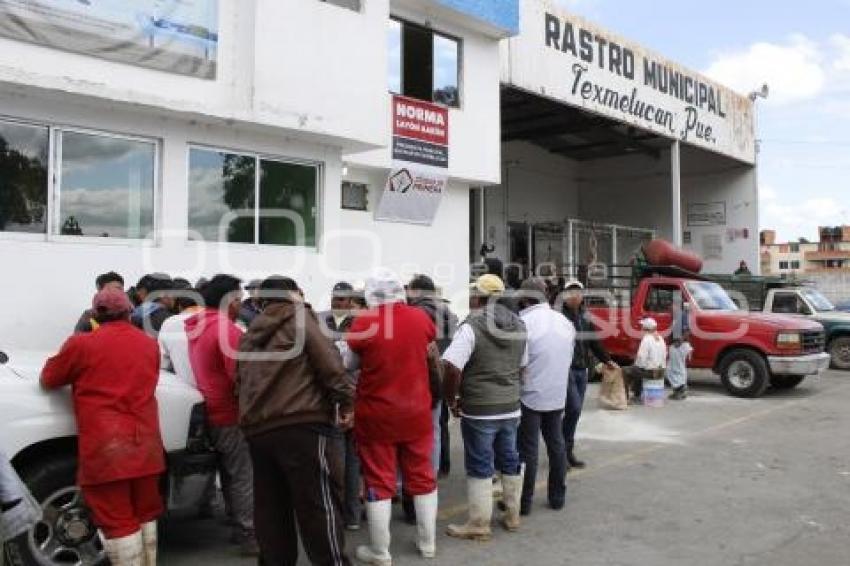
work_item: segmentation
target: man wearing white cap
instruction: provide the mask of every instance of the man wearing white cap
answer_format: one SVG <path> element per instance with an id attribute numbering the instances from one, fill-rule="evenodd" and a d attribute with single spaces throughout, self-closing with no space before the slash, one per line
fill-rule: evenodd
<path id="1" fill-rule="evenodd" d="M 639 404 L 642 394 L 644 379 L 663 379 L 667 361 L 667 348 L 664 340 L 657 331 L 657 323 L 655 319 L 648 317 L 641 320 L 640 324 L 644 334 L 639 347 L 634 364 L 629 373 L 629 377 L 634 401 Z"/>
<path id="2" fill-rule="evenodd" d="M 521 466 L 517 449 L 517 431 L 521 414 L 520 402 L 522 371 L 527 364 L 527 331 L 522 320 L 498 301 L 506 289 L 501 279 L 494 275 L 482 275 L 472 287 L 470 294 L 470 315 L 457 331 L 450 346 L 443 354 L 445 377 L 444 395 L 454 414 L 462 417 L 461 426 L 464 446 L 470 519 L 464 525 L 449 525 L 448 534 L 453 537 L 476 540 L 488 540 L 491 536 L 491 523 L 493 508 L 493 477 L 497 471 L 502 474 L 506 512 L 502 523 L 508 531 L 516 531 L 520 525 L 520 498 L 522 490 Z"/>
<path id="3" fill-rule="evenodd" d="M 584 305 L 584 286 L 578 280 L 571 280 L 565 284 L 565 299 L 562 312 L 574 326 L 576 333 L 574 352 L 572 359 L 563 427 L 566 446 L 568 463 L 571 468 L 583 468 L 586 464 L 577 458 L 574 451 L 576 429 L 581 415 L 590 370 L 595 363 L 594 358 L 612 367 L 616 367 L 610 356 L 601 344 L 596 327 L 590 319 Z"/>
<path id="4" fill-rule="evenodd" d="M 354 432 L 365 482 L 370 545 L 358 547 L 356 555 L 360 562 L 377 566 L 390 566 L 392 559 L 389 552 L 390 537 L 391 501 L 396 492 L 397 472 L 400 467 L 405 494 L 413 498 L 418 530 L 417 548 L 425 559 L 436 555 L 436 521 L 438 501 L 436 476 L 432 461 L 434 438 L 431 409 L 433 396 L 439 392 L 439 354 L 435 342 L 436 328 L 429 316 L 420 309 L 406 305 L 405 291 L 399 279 L 389 272 L 382 271 L 366 281 L 366 299 L 369 309 L 358 314 L 345 337 L 352 353 L 345 362 L 349 370 L 360 369 L 357 385 Z"/>

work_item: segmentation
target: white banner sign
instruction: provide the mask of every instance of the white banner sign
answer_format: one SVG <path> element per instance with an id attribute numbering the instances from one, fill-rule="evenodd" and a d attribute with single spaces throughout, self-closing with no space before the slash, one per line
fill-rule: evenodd
<path id="1" fill-rule="evenodd" d="M 631 125 L 752 164 L 755 160 L 753 102 L 696 72 L 658 55 L 566 11 L 553 0 L 521 0 L 521 34 L 502 43 L 502 82 Z"/>
<path id="2" fill-rule="evenodd" d="M 388 179 L 386 186 L 375 213 L 375 220 L 431 225 L 435 217 L 447 185 L 447 177 L 444 171 L 423 166 L 403 165 L 397 162 Z"/>

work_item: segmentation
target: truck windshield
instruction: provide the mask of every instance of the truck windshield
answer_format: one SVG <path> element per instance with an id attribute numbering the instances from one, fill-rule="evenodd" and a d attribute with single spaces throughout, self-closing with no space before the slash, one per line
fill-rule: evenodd
<path id="1" fill-rule="evenodd" d="M 718 311 L 731 311 L 738 310 L 738 308 L 723 288 L 718 284 L 711 282 L 692 281 L 685 284 L 687 289 L 694 301 L 701 310 Z"/>
<path id="2" fill-rule="evenodd" d="M 810 290 L 803 290 L 801 293 L 804 297 L 814 308 L 817 312 L 828 312 L 836 310 L 834 306 L 823 294 L 816 290 L 808 289 Z"/>

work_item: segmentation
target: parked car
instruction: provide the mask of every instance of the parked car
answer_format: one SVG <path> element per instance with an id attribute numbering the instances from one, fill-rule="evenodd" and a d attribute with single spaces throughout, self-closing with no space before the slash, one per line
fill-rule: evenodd
<path id="1" fill-rule="evenodd" d="M 39 376 L 47 355 L 30 354 L 4 355 L 0 356 L 0 445 L 10 458 L 14 467 L 45 511 L 43 519 L 29 532 L 7 543 L 5 549 L 8 563 L 15 566 L 50 566 L 70 564 L 82 566 L 98 566 L 107 562 L 101 540 L 76 485 L 77 453 L 77 435 L 69 388 L 48 393 L 40 387 Z M 167 460 L 167 471 L 163 478 L 163 492 L 169 512 L 197 509 L 215 477 L 216 459 L 208 443 L 204 405 L 198 391 L 169 372 L 162 372 L 157 389 L 161 429 Z"/>
<path id="2" fill-rule="evenodd" d="M 824 352 L 825 332 L 823 326 L 817 322 L 797 317 L 741 311 L 720 285 L 694 274 L 680 276 L 660 274 L 666 270 L 644 267 L 634 279 L 625 304 L 619 304 L 612 293 L 606 303 L 591 302 L 590 312 L 602 331 L 604 345 L 615 359 L 624 364 L 633 363 L 641 339 L 640 322 L 645 317 L 655 318 L 662 333 L 669 332 L 674 322 L 674 305 L 680 305 L 689 312 L 694 351 L 690 367 L 710 369 L 719 375 L 724 386 L 731 395 L 742 397 L 759 397 L 770 386 L 782 389 L 794 388 L 810 375 L 815 375 L 829 367 L 829 356 Z M 669 272 L 676 273 L 684 270 L 672 268 Z"/>
<path id="3" fill-rule="evenodd" d="M 837 369 L 850 370 L 850 312 L 839 311 L 821 292 L 814 288 L 808 287 L 787 287 L 772 289 L 768 291 L 764 300 L 763 312 L 778 313 L 804 317 L 818 322 L 823 325 L 826 333 L 826 349 L 830 356 L 832 366 Z"/>

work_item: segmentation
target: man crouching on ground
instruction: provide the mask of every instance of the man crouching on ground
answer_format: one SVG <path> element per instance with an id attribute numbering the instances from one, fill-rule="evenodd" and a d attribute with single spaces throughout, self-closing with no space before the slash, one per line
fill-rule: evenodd
<path id="1" fill-rule="evenodd" d="M 506 512 L 502 522 L 508 531 L 518 530 L 520 523 L 520 499 L 522 488 L 521 466 L 517 449 L 517 431 L 521 414 L 520 398 L 522 369 L 527 365 L 527 335 L 525 326 L 521 319 L 498 301 L 505 289 L 502 280 L 494 275 L 483 275 L 472 287 L 470 293 L 470 315 L 459 328 L 450 346 L 443 355 L 446 400 L 455 416 L 462 416 L 461 427 L 464 445 L 470 518 L 465 525 L 449 525 L 447 533 L 456 538 L 486 540 L 490 538 L 493 507 L 493 477 L 496 471 L 502 474 Z"/>

